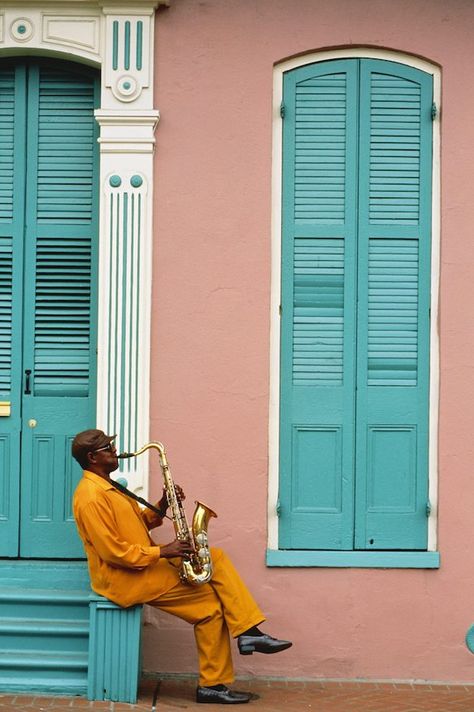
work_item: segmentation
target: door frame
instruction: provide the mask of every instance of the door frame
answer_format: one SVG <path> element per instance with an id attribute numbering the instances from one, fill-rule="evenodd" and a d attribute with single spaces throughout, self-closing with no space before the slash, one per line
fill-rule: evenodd
<path id="1" fill-rule="evenodd" d="M 78 0 L 73 5 L 65 0 L 5 0 L 0 11 L 0 57 L 31 56 L 55 58 L 91 65 L 101 70 L 101 104 L 95 115 L 100 127 L 98 313 L 97 383 L 102 385 L 97 393 L 96 426 L 117 435 L 121 450 L 133 451 L 149 439 L 150 350 L 152 257 L 154 131 L 159 119 L 159 112 L 154 106 L 153 97 L 155 9 L 160 5 L 168 5 L 168 0 L 111 1 L 103 0 Z M 146 495 L 148 486 L 148 461 L 145 457 L 140 459 L 138 472 L 134 459 L 125 461 L 122 467 L 132 489 Z"/>
<path id="2" fill-rule="evenodd" d="M 430 366 L 429 417 L 429 479 L 428 488 L 431 513 L 428 519 L 428 551 L 437 551 L 438 493 L 438 430 L 439 408 L 439 335 L 438 322 L 439 300 L 440 244 L 440 125 L 441 71 L 438 66 L 424 59 L 393 50 L 359 47 L 323 50 L 284 60 L 274 67 L 273 88 L 272 205 L 271 254 L 270 359 L 269 420 L 269 473 L 267 506 L 268 526 L 267 546 L 269 551 L 279 550 L 279 522 L 278 518 L 280 445 L 279 440 L 280 410 L 280 320 L 281 286 L 282 198 L 282 142 L 283 134 L 281 113 L 284 73 L 293 69 L 317 62 L 352 58 L 388 60 L 419 69 L 433 76 L 433 95 L 438 114 L 433 122 L 432 214 L 431 283 Z"/>

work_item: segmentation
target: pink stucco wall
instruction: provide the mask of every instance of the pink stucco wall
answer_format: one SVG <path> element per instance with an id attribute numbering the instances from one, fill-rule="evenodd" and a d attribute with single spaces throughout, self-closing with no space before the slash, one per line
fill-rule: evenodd
<path id="1" fill-rule="evenodd" d="M 209 528 L 212 542 L 227 549 L 268 616 L 266 630 L 293 639 L 295 647 L 279 656 L 236 658 L 237 673 L 295 677 L 390 678 L 468 681 L 474 677 L 474 660 L 462 641 L 474 617 L 473 493 L 474 431 L 474 311 L 472 304 L 474 278 L 474 94 L 472 88 L 474 4 L 469 0 L 252 0 L 171 0 L 171 7 L 157 13 L 156 102 L 162 117 L 157 131 L 152 374 L 152 435 L 165 442 L 174 479 L 185 487 L 190 502 L 197 496 L 220 512 Z M 321 48 L 353 45 L 390 48 L 424 57 L 442 68 L 442 163 L 440 332 L 439 541 L 442 562 L 440 570 L 274 569 L 265 567 L 268 464 L 272 126 L 272 66 L 283 58 Z M 197 669 L 192 629 L 171 617 L 148 611 L 144 650 L 145 670 L 185 672 Z M 161 474 L 155 462 L 151 493 L 158 493 Z"/>

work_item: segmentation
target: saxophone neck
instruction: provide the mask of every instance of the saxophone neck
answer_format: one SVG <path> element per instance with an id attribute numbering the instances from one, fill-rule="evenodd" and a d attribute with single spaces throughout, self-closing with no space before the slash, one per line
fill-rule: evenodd
<path id="1" fill-rule="evenodd" d="M 136 451 L 132 452 L 124 452 L 117 455 L 118 459 L 124 459 L 138 456 L 150 449 L 154 449 L 158 450 L 160 458 L 163 464 L 167 466 L 166 458 L 165 449 L 162 443 L 158 441 L 152 441 L 147 443 Z"/>

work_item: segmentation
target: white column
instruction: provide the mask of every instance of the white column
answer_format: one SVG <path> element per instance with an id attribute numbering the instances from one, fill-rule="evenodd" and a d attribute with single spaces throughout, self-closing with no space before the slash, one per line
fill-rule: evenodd
<path id="1" fill-rule="evenodd" d="M 103 58 L 101 109 L 95 113 L 100 127 L 101 182 L 99 257 L 98 385 L 97 425 L 110 433 L 117 433 L 118 447 L 123 450 L 134 451 L 149 441 L 150 337 L 151 307 L 152 217 L 154 133 L 160 113 L 153 108 L 153 55 L 154 3 L 137 3 L 132 9 L 103 3 L 105 38 Z M 147 456 L 121 462 L 121 469 L 132 489 L 146 495 L 148 479 Z"/>

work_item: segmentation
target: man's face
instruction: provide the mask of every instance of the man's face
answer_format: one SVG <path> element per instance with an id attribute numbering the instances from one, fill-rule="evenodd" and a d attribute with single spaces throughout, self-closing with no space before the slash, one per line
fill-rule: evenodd
<path id="1" fill-rule="evenodd" d="M 118 464 L 117 453 L 115 444 L 112 442 L 107 445 L 89 454 L 90 461 L 101 474 L 109 474 L 118 468 Z"/>

